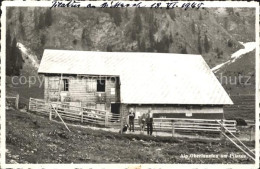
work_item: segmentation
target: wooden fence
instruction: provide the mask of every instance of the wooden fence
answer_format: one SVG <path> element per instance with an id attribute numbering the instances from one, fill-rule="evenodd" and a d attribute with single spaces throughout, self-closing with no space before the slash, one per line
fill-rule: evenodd
<path id="1" fill-rule="evenodd" d="M 6 102 L 10 104 L 13 103 L 14 103 L 15 108 L 18 109 L 19 109 L 19 94 L 15 95 L 17 96 L 6 96 Z"/>
<path id="2" fill-rule="evenodd" d="M 214 132 L 219 132 L 221 128 L 221 126 L 219 123 L 221 120 L 200 119 L 190 119 L 172 118 L 154 118 L 154 128 L 158 130 L 156 131 L 165 131 L 172 132 L 174 135 L 175 131 L 187 131 L 191 132 L 195 131 Z M 237 132 L 236 124 L 237 124 L 235 120 L 223 120 L 223 126 L 227 128 L 230 132 L 235 133 Z"/>
<path id="3" fill-rule="evenodd" d="M 104 110 L 100 110 L 83 107 L 72 106 L 65 103 L 60 103 L 56 102 L 48 103 L 43 100 L 39 99 L 30 98 L 29 105 L 29 110 L 32 111 L 41 113 L 45 115 L 49 116 L 50 120 L 57 117 L 56 113 L 55 115 L 55 110 L 60 114 L 62 118 L 73 121 L 75 121 L 83 123 L 87 123 L 106 126 L 110 126 L 116 123 L 119 123 L 120 115 L 110 113 L 110 112 Z"/>
<path id="4" fill-rule="evenodd" d="M 119 114 L 114 114 L 110 112 L 104 110 L 100 110 L 83 107 L 72 106 L 65 103 L 59 103 L 51 102 L 53 103 L 48 103 L 43 100 L 39 99 L 30 98 L 29 106 L 29 110 L 41 113 L 47 115 L 51 119 L 56 117 L 55 110 L 60 114 L 62 118 L 69 120 L 85 123 L 105 126 L 108 127 L 120 128 L 122 124 L 121 123 L 121 119 L 125 124 L 127 116 L 121 118 Z M 191 119 L 169 118 L 154 118 L 154 130 L 160 132 L 160 131 L 165 132 L 169 132 L 173 134 L 177 131 L 187 131 L 192 132 L 196 131 L 211 132 L 220 132 L 221 125 L 219 124 L 220 120 L 200 119 Z M 236 125 L 236 120 L 223 120 L 223 126 L 227 128 L 229 131 L 233 133 L 237 132 Z M 135 121 L 135 129 L 138 130 L 140 129 L 137 118 Z"/>

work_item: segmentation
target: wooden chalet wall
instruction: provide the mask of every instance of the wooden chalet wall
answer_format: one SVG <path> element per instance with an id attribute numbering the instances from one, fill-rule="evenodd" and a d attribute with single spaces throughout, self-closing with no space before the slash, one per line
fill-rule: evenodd
<path id="1" fill-rule="evenodd" d="M 134 105 L 128 104 L 127 106 L 126 104 L 121 108 L 122 113 L 127 114 L 129 109 L 132 107 L 134 108 L 136 112 L 136 116 L 140 115 L 144 113 L 147 113 L 149 108 L 152 108 L 152 112 L 154 113 L 154 117 L 158 118 L 162 117 L 167 118 L 186 118 L 207 119 L 222 119 L 224 114 L 223 107 L 222 105 L 214 105 L 210 106 L 204 105 L 193 105 L 195 106 L 189 105 Z"/>
<path id="2" fill-rule="evenodd" d="M 111 77 L 113 78 L 106 77 L 102 77 L 101 79 L 106 81 L 105 84 L 105 92 L 97 92 L 96 90 L 95 83 L 92 84 L 93 89 L 89 91 L 89 87 L 88 83 L 89 79 L 93 79 L 93 81 L 99 80 L 101 78 L 97 77 L 90 77 L 86 78 L 86 77 L 62 75 L 45 75 L 45 83 L 44 96 L 45 100 L 54 102 L 61 101 L 61 95 L 65 95 L 66 97 L 66 101 L 64 102 L 81 102 L 81 106 L 93 108 L 100 108 L 100 104 L 105 104 L 105 108 L 106 110 L 110 110 L 111 103 L 119 102 L 120 99 L 119 78 Z M 63 83 L 61 79 L 68 79 L 68 91 L 63 91 L 61 90 L 63 85 Z"/>

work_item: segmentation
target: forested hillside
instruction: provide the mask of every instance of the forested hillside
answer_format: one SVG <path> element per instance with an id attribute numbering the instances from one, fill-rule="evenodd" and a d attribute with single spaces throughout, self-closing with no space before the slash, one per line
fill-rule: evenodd
<path id="1" fill-rule="evenodd" d="M 35 60 L 39 63 L 44 49 L 62 49 L 99 51 L 152 52 L 202 54 L 209 66 L 213 67 L 229 59 L 232 53 L 243 47 L 238 41 L 254 41 L 254 19 L 253 10 L 244 8 L 243 9 L 221 8 L 202 9 L 198 10 L 192 9 L 186 10 L 174 8 L 174 10 L 156 9 L 141 8 L 141 9 L 130 8 L 106 9 L 84 9 L 58 8 L 52 9 L 41 7 L 23 7 L 17 8 L 9 7 L 7 10 L 6 52 L 7 50 L 7 75 L 18 75 L 24 72 L 31 73 L 37 70 L 36 68 L 31 68 L 30 62 L 25 60 Z M 17 43 L 27 48 L 29 56 L 22 54 Z"/>

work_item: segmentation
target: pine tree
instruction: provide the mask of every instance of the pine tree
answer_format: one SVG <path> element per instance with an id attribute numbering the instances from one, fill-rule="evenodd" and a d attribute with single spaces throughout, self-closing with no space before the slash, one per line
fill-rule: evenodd
<path id="1" fill-rule="evenodd" d="M 226 10 L 229 15 L 234 14 L 234 9 L 232 8 L 226 8 Z"/>
<path id="2" fill-rule="evenodd" d="M 92 41 L 90 37 L 89 32 L 87 28 L 84 28 L 82 34 L 81 38 L 82 44 L 83 49 L 90 49 L 92 45 Z"/>
<path id="3" fill-rule="evenodd" d="M 21 23 L 20 30 L 19 28 L 21 37 L 23 40 L 27 37 L 26 36 L 25 29 L 23 25 Z"/>
<path id="4" fill-rule="evenodd" d="M 121 15 L 121 11 L 120 8 L 115 8 L 117 9 L 112 9 L 112 12 L 113 16 L 112 16 L 114 20 L 114 23 L 117 25 L 115 26 L 120 26 L 120 25 L 122 21 Z"/>
<path id="5" fill-rule="evenodd" d="M 228 18 L 226 16 L 224 19 L 224 27 L 227 31 L 229 26 Z"/>
<path id="6" fill-rule="evenodd" d="M 142 26 L 141 13 L 140 14 L 139 9 L 135 9 L 133 21 L 133 23 L 137 30 L 141 30 Z"/>
<path id="7" fill-rule="evenodd" d="M 191 28 L 193 35 L 195 32 L 195 23 L 193 19 L 192 23 Z"/>
<path id="8" fill-rule="evenodd" d="M 40 13 L 38 27 L 39 29 L 43 29 L 45 26 L 45 18 L 43 14 L 41 13 Z"/>
<path id="9" fill-rule="evenodd" d="M 22 24 L 24 17 L 23 12 L 22 14 L 21 10 L 19 10 L 19 23 Z"/>
<path id="10" fill-rule="evenodd" d="M 6 36 L 6 73 L 9 77 L 12 73 L 11 65 L 12 61 L 12 60 L 11 52 L 12 54 L 11 50 L 12 52 L 11 44 L 12 46 L 11 41 L 12 43 L 11 38 L 10 31 L 11 30 L 7 29 Z"/>
<path id="11" fill-rule="evenodd" d="M 51 9 L 47 9 L 46 13 L 45 14 L 45 25 L 48 27 L 52 25 L 52 14 Z"/>
<path id="12" fill-rule="evenodd" d="M 169 10 L 169 14 L 172 20 L 175 21 L 176 19 L 176 17 L 175 10 Z"/>
<path id="13" fill-rule="evenodd" d="M 201 11 L 199 15 L 199 20 L 200 20 L 204 19 L 202 17 Z"/>
<path id="14" fill-rule="evenodd" d="M 128 13 L 128 9 L 126 7 L 125 12 L 125 18 L 128 19 L 129 17 Z"/>
<path id="15" fill-rule="evenodd" d="M 146 48 L 144 40 L 140 40 L 139 47 L 139 51 L 142 52 L 146 52 Z"/>
<path id="16" fill-rule="evenodd" d="M 12 17 L 12 12 L 14 8 L 12 7 L 7 7 L 6 10 L 6 18 L 9 19 Z"/>
<path id="17" fill-rule="evenodd" d="M 200 54 L 202 54 L 202 50 L 200 38 L 202 38 L 200 36 L 200 32 L 198 35 L 198 50 Z"/>
<path id="18" fill-rule="evenodd" d="M 204 48 L 206 53 L 208 53 L 210 48 L 208 39 L 207 35 L 205 35 L 204 40 Z"/>
<path id="19" fill-rule="evenodd" d="M 182 47 L 181 53 L 183 54 L 187 54 L 187 51 L 186 46 L 184 47 Z"/>
<path id="20" fill-rule="evenodd" d="M 20 50 L 17 46 L 17 42 L 15 37 L 12 42 L 10 55 L 10 69 L 9 71 L 10 75 L 14 75 L 19 76 L 20 74 L 20 69 L 22 69 L 23 62 L 22 55 Z"/>

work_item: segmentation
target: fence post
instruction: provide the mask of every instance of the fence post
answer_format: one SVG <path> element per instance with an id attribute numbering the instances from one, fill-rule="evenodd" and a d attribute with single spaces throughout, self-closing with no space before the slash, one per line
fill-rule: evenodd
<path id="1" fill-rule="evenodd" d="M 172 122 L 172 137 L 174 137 L 175 131 L 175 124 L 173 120 Z"/>
<path id="2" fill-rule="evenodd" d="M 50 107 L 49 120 L 52 121 L 52 108 Z"/>
<path id="3" fill-rule="evenodd" d="M 105 114 L 105 126 L 108 126 L 108 111 L 106 111 Z"/>
<path id="4" fill-rule="evenodd" d="M 249 127 L 251 128 L 250 133 L 250 137 L 249 141 L 252 141 L 252 136 L 253 130 L 253 126 Z"/>
<path id="5" fill-rule="evenodd" d="M 28 109 L 30 112 L 31 108 L 31 96 L 29 99 L 29 104 Z"/>
<path id="6" fill-rule="evenodd" d="M 83 115 L 84 111 L 83 113 L 83 108 L 81 108 L 81 123 L 83 123 L 83 118 L 84 116 Z"/>
<path id="7" fill-rule="evenodd" d="M 124 124 L 123 123 L 123 113 L 124 115 L 123 111 L 123 107 L 121 103 L 120 105 L 120 134 L 124 134 L 123 133 L 122 129 Z"/>
<path id="8" fill-rule="evenodd" d="M 16 102 L 15 103 L 16 109 L 19 109 L 19 94 L 17 94 L 16 98 Z"/>

